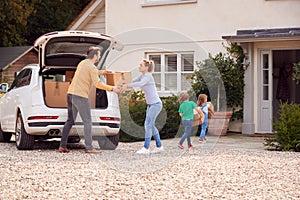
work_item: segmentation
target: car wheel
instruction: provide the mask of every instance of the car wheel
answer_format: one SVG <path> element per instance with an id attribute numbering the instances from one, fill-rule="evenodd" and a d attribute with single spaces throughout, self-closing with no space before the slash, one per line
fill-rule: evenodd
<path id="1" fill-rule="evenodd" d="M 101 149 L 106 150 L 115 150 L 117 148 L 119 141 L 119 134 L 118 134 L 114 136 L 102 136 L 98 137 L 98 143 Z"/>
<path id="2" fill-rule="evenodd" d="M 3 132 L 0 124 L 0 142 L 10 142 L 12 135 L 12 133 L 7 132 Z"/>
<path id="3" fill-rule="evenodd" d="M 16 133 L 15 131 L 16 137 L 15 135 L 16 145 L 19 150 L 23 150 L 32 149 L 34 144 L 34 136 L 30 135 L 27 134 L 25 130 L 24 125 L 22 118 L 21 113 L 18 113 L 16 124 L 16 129 L 15 127 Z"/>

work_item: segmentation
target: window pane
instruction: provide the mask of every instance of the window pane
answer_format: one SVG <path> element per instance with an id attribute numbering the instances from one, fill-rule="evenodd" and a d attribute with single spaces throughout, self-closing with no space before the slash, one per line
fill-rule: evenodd
<path id="1" fill-rule="evenodd" d="M 268 54 L 264 54 L 263 57 L 263 67 L 264 69 L 268 69 L 269 67 L 269 62 L 268 58 L 269 60 L 269 55 Z"/>
<path id="2" fill-rule="evenodd" d="M 194 64 L 194 59 L 193 54 L 182 54 L 181 57 L 181 70 L 184 71 L 194 71 L 194 67 L 193 62 Z"/>
<path id="3" fill-rule="evenodd" d="M 165 90 L 168 91 L 177 91 L 177 74 L 165 74 Z"/>
<path id="4" fill-rule="evenodd" d="M 165 56 L 166 68 L 166 72 L 176 72 L 177 70 L 177 55 L 175 54 L 173 55 L 167 55 Z"/>
<path id="5" fill-rule="evenodd" d="M 157 73 L 155 73 L 154 72 L 153 77 L 155 81 L 156 88 L 159 92 L 161 89 L 161 84 L 162 86 L 161 81 L 161 74 Z"/>
<path id="6" fill-rule="evenodd" d="M 269 87 L 267 86 L 263 86 L 263 100 L 269 100 Z"/>
<path id="7" fill-rule="evenodd" d="M 267 70 L 263 70 L 263 84 L 268 84 L 269 82 L 269 71 Z"/>
<path id="8" fill-rule="evenodd" d="M 191 89 L 191 77 L 192 73 L 185 73 L 181 75 L 181 90 L 187 90 Z"/>
<path id="9" fill-rule="evenodd" d="M 153 60 L 155 64 L 155 67 L 154 72 L 161 72 L 161 55 L 149 55 L 149 60 Z"/>

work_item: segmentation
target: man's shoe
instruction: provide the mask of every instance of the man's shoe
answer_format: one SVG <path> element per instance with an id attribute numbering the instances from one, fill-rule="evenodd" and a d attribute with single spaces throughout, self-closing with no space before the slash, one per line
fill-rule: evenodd
<path id="1" fill-rule="evenodd" d="M 161 147 L 156 147 L 153 151 L 152 149 L 151 153 L 159 153 L 164 151 L 164 149 L 162 145 Z"/>
<path id="2" fill-rule="evenodd" d="M 179 143 L 177 146 L 181 149 L 185 148 L 184 147 L 183 145 Z"/>
<path id="3" fill-rule="evenodd" d="M 87 149 L 86 148 L 85 153 L 92 154 L 100 154 L 101 152 L 101 151 L 94 149 Z"/>
<path id="4" fill-rule="evenodd" d="M 68 149 L 63 147 L 59 147 L 58 151 L 61 153 L 69 153 L 71 151 Z"/>
<path id="5" fill-rule="evenodd" d="M 191 143 L 189 146 L 188 144 L 188 147 L 189 149 L 194 147 L 193 146 Z"/>
<path id="6" fill-rule="evenodd" d="M 139 154 L 149 154 L 150 152 L 150 150 L 145 148 L 144 146 L 143 148 L 137 151 L 136 153 Z"/>

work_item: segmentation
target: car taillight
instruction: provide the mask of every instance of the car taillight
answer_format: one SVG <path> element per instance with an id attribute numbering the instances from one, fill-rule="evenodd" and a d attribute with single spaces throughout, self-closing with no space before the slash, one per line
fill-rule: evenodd
<path id="1" fill-rule="evenodd" d="M 58 116 L 31 116 L 27 118 L 29 119 L 27 120 L 43 120 L 54 119 L 58 119 Z"/>
<path id="2" fill-rule="evenodd" d="M 120 121 L 120 118 L 112 117 L 100 117 L 100 120 L 109 121 Z"/>

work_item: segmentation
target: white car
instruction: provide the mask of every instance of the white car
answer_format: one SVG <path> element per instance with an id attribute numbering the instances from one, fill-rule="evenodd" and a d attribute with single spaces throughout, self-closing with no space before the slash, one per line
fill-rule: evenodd
<path id="1" fill-rule="evenodd" d="M 97 69 L 103 69 L 105 60 L 111 49 L 122 50 L 122 45 L 109 36 L 97 33 L 78 31 L 62 31 L 49 33 L 40 37 L 35 41 L 34 46 L 39 53 L 39 63 L 25 66 L 16 76 L 13 82 L 0 99 L 0 142 L 10 142 L 13 133 L 15 136 L 16 145 L 19 150 L 32 149 L 34 145 L 35 140 L 40 140 L 61 137 L 61 133 L 64 125 L 67 119 L 67 114 L 66 93 L 75 71 L 78 63 L 82 60 L 86 58 L 86 52 L 90 46 L 97 46 L 101 48 L 101 59 L 97 65 Z M 98 140 L 99 146 L 103 149 L 115 149 L 119 143 L 120 113 L 118 97 L 116 93 L 106 91 L 92 88 L 89 99 L 92 107 L 92 133 Z M 69 142 L 75 143 L 80 141 L 80 138 L 83 134 L 83 123 L 78 114 L 76 122 L 69 134 Z M 5 89 L 6 85 L 0 87 Z"/>

